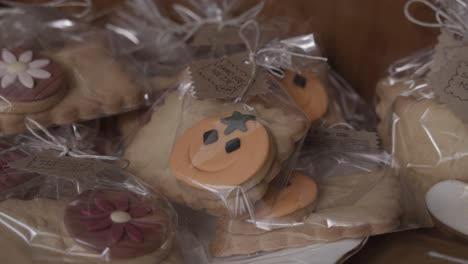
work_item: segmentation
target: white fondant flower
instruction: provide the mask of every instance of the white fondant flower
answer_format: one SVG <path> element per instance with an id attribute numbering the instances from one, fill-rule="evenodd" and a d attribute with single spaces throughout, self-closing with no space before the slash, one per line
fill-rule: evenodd
<path id="1" fill-rule="evenodd" d="M 29 50 L 22 53 L 18 58 L 10 51 L 4 48 L 2 51 L 0 63 L 0 69 L 1 87 L 5 88 L 14 83 L 18 79 L 20 83 L 24 86 L 28 88 L 34 88 L 34 78 L 39 79 L 47 79 L 51 77 L 51 73 L 48 72 L 40 68 L 47 66 L 51 62 L 46 59 L 41 59 L 32 61 L 33 55 L 32 51 Z"/>

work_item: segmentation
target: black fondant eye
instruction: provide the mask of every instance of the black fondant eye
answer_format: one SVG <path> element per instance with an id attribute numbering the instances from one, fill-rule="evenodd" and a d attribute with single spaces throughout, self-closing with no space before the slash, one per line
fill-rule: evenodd
<path id="1" fill-rule="evenodd" d="M 226 143 L 225 147 L 226 153 L 230 153 L 235 151 L 240 148 L 241 144 L 241 143 L 239 138 L 234 138 Z"/>
<path id="2" fill-rule="evenodd" d="M 218 134 L 217 130 L 209 130 L 203 134 L 203 141 L 205 145 L 208 145 L 214 143 L 218 140 Z"/>
<path id="3" fill-rule="evenodd" d="M 301 75 L 297 74 L 296 74 L 293 80 L 293 81 L 295 85 L 303 88 L 305 87 L 307 82 L 306 78 Z"/>

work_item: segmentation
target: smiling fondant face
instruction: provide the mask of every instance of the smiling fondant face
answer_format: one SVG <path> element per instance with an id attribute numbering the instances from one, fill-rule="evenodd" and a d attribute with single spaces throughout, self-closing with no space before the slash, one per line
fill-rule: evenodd
<path id="1" fill-rule="evenodd" d="M 247 115 L 236 111 L 230 114 L 204 119 L 187 129 L 178 139 L 173 148 L 171 156 L 170 166 L 172 173 L 178 180 L 197 188 L 204 189 L 204 185 L 215 186 L 238 186 L 255 176 L 268 162 L 272 150 L 270 144 L 271 140 L 267 129 L 252 115 Z"/>

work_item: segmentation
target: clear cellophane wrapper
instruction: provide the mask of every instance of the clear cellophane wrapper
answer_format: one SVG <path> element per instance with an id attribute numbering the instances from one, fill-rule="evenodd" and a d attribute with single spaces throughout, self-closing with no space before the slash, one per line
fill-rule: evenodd
<path id="1" fill-rule="evenodd" d="M 1 16 L 0 37 L 2 45 L 0 64 L 1 93 L 0 134 L 5 135 L 17 134 L 26 130 L 24 123 L 25 118 L 31 118 L 45 126 L 60 125 L 112 115 L 140 108 L 145 105 L 147 92 L 141 82 L 130 70 L 130 63 L 120 54 L 112 53 L 112 40 L 108 31 L 90 26 L 47 8 L 24 8 L 22 9 L 12 9 Z"/>
<path id="2" fill-rule="evenodd" d="M 375 133 L 375 118 L 369 107 L 336 73 L 327 71 L 326 64 L 301 58 L 283 58 L 269 49 L 260 60 L 281 69 L 284 75 L 267 74 L 270 85 L 249 89 L 243 100 L 238 101 L 203 97 L 206 91 L 197 89 L 198 77 L 189 79 L 198 73 L 198 64 L 189 69 L 188 82 L 182 82 L 178 90 L 169 91 L 138 121 L 132 121 L 133 116 L 120 119 L 123 133 L 130 136 L 123 156 L 130 161 L 129 169 L 144 181 L 158 189 L 176 202 L 211 215 L 205 218 L 214 221 L 217 231 L 205 241 L 211 257 L 223 257 L 242 255 L 239 259 L 252 260 L 252 254 L 334 241 L 345 238 L 361 239 L 365 236 L 389 232 L 398 227 L 400 211 L 398 182 L 388 169 L 389 156 L 379 148 L 379 141 Z M 301 43 L 314 42 L 313 53 L 318 51 L 312 34 L 282 41 L 271 41 L 268 48 L 297 51 Z M 356 137 L 345 145 L 351 149 L 340 149 L 341 144 L 327 138 L 322 145 L 313 133 L 317 128 L 322 135 L 329 129 L 340 137 L 342 133 Z M 301 112 L 294 89 L 299 89 L 307 100 L 313 99 L 322 104 L 319 108 L 304 108 Z M 305 148 L 299 170 L 293 171 L 299 148 L 306 135 L 316 140 Z M 310 133 L 303 125 L 306 120 L 313 123 Z M 279 166 L 269 159 L 275 151 Z M 326 93 L 325 102 L 315 98 Z M 265 135 L 272 141 L 268 147 Z M 326 194 L 324 200 L 320 199 L 322 191 Z M 299 184 L 305 187 L 295 192 Z M 246 168 L 256 173 L 246 173 Z M 273 163 L 259 163 L 260 160 Z M 286 152 L 287 158 L 281 158 Z M 269 171 L 263 168 L 270 166 Z"/>
<path id="3" fill-rule="evenodd" d="M 151 93 L 149 99 L 155 101 L 164 94 L 164 91 L 178 87 L 181 79 L 185 78 L 185 69 L 192 60 L 233 54 L 247 49 L 238 36 L 238 32 L 242 24 L 257 17 L 263 6 L 261 2 L 241 10 L 238 2 L 224 1 L 202 1 L 196 0 L 187 2 L 183 5 L 176 3 L 170 4 L 148 0 L 138 0 L 136 1 L 128 1 L 122 6 L 106 16 L 106 28 L 112 32 L 113 42 L 113 47 L 116 53 L 124 55 L 130 62 L 135 73 L 144 75 L 145 85 Z M 267 29 L 272 33 L 268 35 L 262 34 L 264 44 L 282 32 L 276 25 L 274 26 L 270 24 L 261 26 L 264 33 Z"/>
<path id="4" fill-rule="evenodd" d="M 369 163 L 373 170 L 356 171 L 352 178 L 337 174 L 336 179 L 349 178 L 349 185 L 357 185 L 362 179 L 361 194 L 348 190 L 342 201 L 352 197 L 342 217 L 358 218 L 356 213 L 347 214 L 354 206 L 359 207 L 360 194 L 370 202 L 375 194 L 383 189 L 382 197 L 389 201 L 385 209 L 372 215 L 369 208 L 362 219 L 354 219 L 344 223 L 336 223 L 328 228 L 325 220 L 321 222 L 319 213 L 312 221 L 320 222 L 319 228 L 307 231 L 304 240 L 288 243 L 282 240 L 270 247 L 260 243 L 246 243 L 244 247 L 231 246 L 230 241 L 245 237 L 254 240 L 258 238 L 263 241 L 291 228 L 290 235 L 296 237 L 308 215 L 312 215 L 320 201 L 310 201 L 282 212 L 280 216 L 271 213 L 278 200 L 283 199 L 294 176 L 291 172 L 299 153 L 299 147 L 308 132 L 304 124 L 312 122 L 314 128 L 344 127 L 351 130 L 356 128 L 368 131 L 375 131 L 375 118 L 370 108 L 341 77 L 329 69 L 324 60 L 316 59 L 321 55 L 314 33 L 287 39 L 271 38 L 257 49 L 257 64 L 269 70 L 267 83 L 255 83 L 242 100 L 212 98 L 200 85 L 199 76 L 194 77 L 203 67 L 210 69 L 203 73 L 207 79 L 218 77 L 232 79 L 232 84 L 238 80 L 232 75 L 224 75 L 223 69 L 231 69 L 230 63 L 225 61 L 213 66 L 208 63 L 199 65 L 207 60 L 242 56 L 243 49 L 235 50 L 230 44 L 208 37 L 206 49 L 192 49 L 193 57 L 180 80 L 178 89 L 168 89 L 147 113 L 138 113 L 120 118 L 122 133 L 127 136 L 124 158 L 130 161 L 129 170 L 176 202 L 214 216 L 226 238 L 211 243 L 219 248 L 211 250 L 214 256 L 224 256 L 253 253 L 291 247 L 304 246 L 317 241 L 331 241 L 347 237 L 360 238 L 374 234 L 388 232 L 398 227 L 399 205 L 394 182 L 386 168 L 388 156 L 380 151 L 372 152 L 379 147 L 374 133 L 368 141 L 375 145 L 356 152 L 364 161 L 350 159 L 349 163 L 359 168 L 359 163 Z M 293 183 L 303 183 L 320 194 L 320 184 L 311 183 L 310 177 L 302 175 Z M 234 32 L 225 35 L 238 40 L 230 40 L 247 50 L 245 42 L 238 36 L 242 26 Z M 255 38 L 251 32 L 244 32 L 248 42 Z M 311 234 L 321 228 L 326 235 Z M 216 31 L 209 34 L 201 31 L 200 36 L 212 36 Z M 339 204 L 328 205 L 338 211 Z M 196 32 L 192 41 L 199 44 Z M 389 218 L 374 217 L 380 213 Z M 234 88 L 227 86 L 221 93 Z M 339 187 L 345 190 L 347 185 L 343 184 Z M 391 196 L 388 190 L 395 191 Z M 332 195 L 339 195 L 331 190 Z"/>
<path id="5" fill-rule="evenodd" d="M 23 145 L 2 145 L 2 185 L 2 200 L 0 204 L 0 220 L 2 253 L 1 261 L 7 263 L 184 263 L 177 237 L 178 223 L 174 209 L 164 197 L 152 191 L 133 176 L 108 162 L 63 156 L 54 151 L 32 152 L 30 148 L 23 149 Z"/>
<path id="6" fill-rule="evenodd" d="M 123 157 L 129 161 L 129 169 L 144 181 L 165 193 L 170 198 L 195 209 L 201 209 L 213 215 L 247 220 L 255 218 L 255 204 L 266 194 L 269 184 L 283 187 L 296 158 L 298 150 L 308 130 L 310 121 L 293 102 L 283 87 L 282 80 L 272 75 L 258 65 L 258 76 L 242 98 L 237 100 L 223 90 L 209 90 L 200 85 L 198 77 L 194 77 L 200 69 L 207 69 L 206 73 L 219 82 L 225 81 L 224 77 L 231 78 L 229 74 L 216 79 L 216 74 L 212 75 L 218 68 L 217 62 L 225 63 L 230 67 L 236 63 L 238 58 L 249 59 L 242 53 L 224 57 L 195 61 L 187 69 L 188 74 L 182 81 L 178 89 L 170 90 L 154 104 L 153 108 L 141 117 L 139 121 L 133 121 L 134 117 L 122 117 L 121 124 L 123 134 L 129 133 Z M 242 84 L 231 88 L 239 93 L 245 87 Z M 249 75 L 245 74 L 247 78 L 241 76 L 243 84 L 248 83 Z M 311 68 L 319 72 L 325 67 Z M 197 63 L 209 63 L 205 67 Z M 233 75 L 238 73 L 234 68 Z M 187 155 L 192 156 L 187 161 Z M 199 177 L 206 173 L 206 177 Z"/>
<path id="7" fill-rule="evenodd" d="M 404 214 L 402 218 L 405 227 L 429 227 L 435 225 L 443 230 L 465 238 L 468 232 L 466 228 L 466 185 L 467 177 L 465 171 L 467 144 L 467 118 L 466 114 L 468 109 L 466 93 L 467 82 L 466 53 L 467 45 L 466 40 L 467 32 L 465 24 L 468 19 L 466 1 L 409 1 L 405 7 L 405 15 L 413 22 L 422 26 L 435 25 L 425 23 L 414 17 L 411 12 L 410 6 L 417 3 L 432 7 L 440 33 L 436 44 L 432 49 L 419 52 L 398 61 L 390 67 L 388 76 L 379 82 L 377 88 L 377 112 L 380 118 L 379 130 L 387 148 L 392 151 L 394 172 L 400 176 Z"/>
<path id="8" fill-rule="evenodd" d="M 215 261 L 230 260 L 234 263 L 248 263 L 253 260 L 264 260 L 276 250 L 326 245 L 333 248 L 337 240 L 345 244 L 351 239 L 361 239 L 365 237 L 396 231 L 400 226 L 400 217 L 402 212 L 399 179 L 391 170 L 391 155 L 382 149 L 380 140 L 376 132 L 374 115 L 369 105 L 365 104 L 335 72 L 333 78 L 342 82 L 331 82 L 333 91 L 348 91 L 348 98 L 357 98 L 346 102 L 345 106 L 355 105 L 360 107 L 338 108 L 347 115 L 335 121 L 325 115 L 316 126 L 312 126 L 305 140 L 295 167 L 291 173 L 285 188 L 277 192 L 277 198 L 268 211 L 268 217 L 247 221 L 222 218 L 216 220 L 217 228 L 207 239 L 208 248 Z"/>
<path id="9" fill-rule="evenodd" d="M 393 165 L 395 172 L 399 174 L 401 180 L 402 196 L 404 208 L 403 220 L 405 225 L 412 227 L 427 227 L 442 223 L 441 227 L 445 230 L 457 229 L 456 219 L 464 216 L 457 217 L 454 211 L 462 211 L 456 203 L 459 199 L 463 200 L 464 184 L 467 180 L 464 169 L 465 154 L 467 147 L 464 142 L 466 137 L 465 132 L 466 123 L 456 111 L 447 103 L 440 100 L 440 87 L 435 84 L 431 84 L 428 79 L 431 71 L 437 73 L 436 62 L 440 60 L 440 54 L 435 50 L 425 50 L 403 59 L 391 66 L 388 77 L 379 82 L 377 89 L 378 102 L 377 111 L 380 118 L 379 131 L 385 140 L 386 146 L 392 150 L 394 158 Z M 448 87 L 461 87 L 464 83 L 458 79 L 457 83 L 450 81 Z M 453 71 L 454 77 L 453 81 L 457 81 L 456 77 L 459 72 Z M 446 199 L 454 199 L 448 202 L 444 205 Z"/>
<path id="10" fill-rule="evenodd" d="M 118 135 L 118 130 L 115 124 L 115 120 L 109 119 L 99 119 L 90 121 L 77 123 L 73 123 L 68 125 L 53 127 L 47 129 L 43 127 L 38 123 L 27 119 L 27 126 L 30 130 L 15 136 L 9 137 L 16 145 L 21 145 L 23 149 L 33 153 L 47 150 L 70 151 L 76 151 L 84 155 L 90 155 L 114 157 L 116 161 L 121 156 L 122 148 L 122 138 Z"/>

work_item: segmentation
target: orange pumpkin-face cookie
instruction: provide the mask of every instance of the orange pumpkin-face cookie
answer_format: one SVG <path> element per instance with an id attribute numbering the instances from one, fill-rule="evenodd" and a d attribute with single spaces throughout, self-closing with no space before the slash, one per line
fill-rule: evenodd
<path id="1" fill-rule="evenodd" d="M 328 96 L 324 85 L 318 77 L 313 73 L 309 72 L 302 75 L 295 72 L 287 71 L 282 81 L 282 82 L 288 93 L 293 99 L 300 109 L 308 116 L 311 121 L 314 121 L 320 118 L 327 112 L 328 106 Z"/>
<path id="2" fill-rule="evenodd" d="M 170 168 L 172 173 L 179 181 L 199 189 L 207 189 L 211 187 L 230 186 L 240 186 L 259 174 L 266 172 L 265 167 L 270 167 L 271 157 L 274 153 L 274 146 L 270 146 L 272 141 L 266 127 L 253 115 L 244 114 L 235 111 L 231 114 L 204 119 L 189 128 L 179 137 L 174 145 L 170 161 Z"/>
<path id="3" fill-rule="evenodd" d="M 262 200 L 258 202 L 255 212 L 255 216 L 260 219 L 270 218 L 269 219 L 282 217 L 290 215 L 300 211 L 314 206 L 318 196 L 317 186 L 314 180 L 310 177 L 305 175 L 298 171 L 294 171 L 288 184 L 286 187 L 280 190 L 270 190 Z"/>

